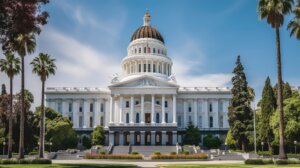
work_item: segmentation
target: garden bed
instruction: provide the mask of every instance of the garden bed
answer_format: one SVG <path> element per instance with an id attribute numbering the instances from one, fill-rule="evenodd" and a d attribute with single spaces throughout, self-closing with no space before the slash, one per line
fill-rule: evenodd
<path id="1" fill-rule="evenodd" d="M 48 159 L 17 159 L 13 158 L 11 159 L 0 159 L 0 164 L 52 164 L 52 161 Z"/>
<path id="2" fill-rule="evenodd" d="M 174 154 L 176 155 L 172 154 L 154 154 L 150 156 L 152 160 L 171 159 L 180 160 L 180 159 L 187 160 L 204 160 L 208 159 L 208 155 L 203 153 L 200 154 Z"/>
<path id="3" fill-rule="evenodd" d="M 142 160 L 143 158 L 143 156 L 139 154 L 85 154 L 84 157 L 86 159 L 117 159 L 134 160 Z"/>

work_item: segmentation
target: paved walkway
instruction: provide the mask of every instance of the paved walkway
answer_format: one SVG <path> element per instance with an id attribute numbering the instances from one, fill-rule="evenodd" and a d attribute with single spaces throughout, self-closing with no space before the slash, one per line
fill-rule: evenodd
<path id="1" fill-rule="evenodd" d="M 123 160 L 91 160 L 83 159 L 81 160 L 55 160 L 51 161 L 54 163 L 71 164 L 82 164 L 86 163 L 97 164 L 117 164 L 115 163 L 122 164 L 133 164 L 138 166 L 139 167 L 157 167 L 158 165 L 162 165 L 181 164 L 240 164 L 244 162 L 242 161 L 181 161 L 183 160 L 177 161 L 170 160 L 164 161 L 148 161 L 140 160 L 142 161 Z"/>

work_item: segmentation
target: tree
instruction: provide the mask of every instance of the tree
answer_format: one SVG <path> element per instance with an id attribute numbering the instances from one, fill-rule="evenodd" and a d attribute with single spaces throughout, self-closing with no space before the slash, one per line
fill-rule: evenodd
<path id="1" fill-rule="evenodd" d="M 284 82 L 282 83 L 283 87 L 283 92 L 282 90 L 283 94 L 283 100 L 287 99 L 291 97 L 292 97 L 292 90 L 288 82 Z M 277 94 L 278 96 L 278 85 L 276 82 L 276 85 L 274 87 L 274 94 L 277 100 L 278 97 Z"/>
<path id="2" fill-rule="evenodd" d="M 188 126 L 186 130 L 186 133 L 184 137 L 184 144 L 195 145 L 199 145 L 200 139 L 200 133 L 198 127 L 195 126 L 191 123 L 193 122 L 189 122 Z"/>
<path id="3" fill-rule="evenodd" d="M 56 66 L 54 62 L 55 62 L 55 59 L 51 59 L 49 54 L 40 53 L 38 57 L 34 58 L 34 59 L 31 63 L 31 64 L 33 67 L 33 73 L 36 73 L 40 78 L 42 83 L 41 102 L 41 113 L 40 124 L 40 140 L 39 153 L 39 157 L 42 158 L 44 157 L 44 118 L 45 114 L 44 109 L 44 101 L 45 83 L 46 79 L 51 75 L 54 75 L 55 73 Z"/>
<path id="4" fill-rule="evenodd" d="M 295 9 L 294 8 L 293 12 L 295 15 L 294 19 L 291 21 L 289 23 L 287 28 L 291 31 L 290 34 L 291 37 L 294 36 L 296 37 L 296 39 L 300 40 L 300 0 L 298 0 L 298 2 Z"/>
<path id="5" fill-rule="evenodd" d="M 279 158 L 282 159 L 286 159 L 287 157 L 284 150 L 284 124 L 283 120 L 284 116 L 283 103 L 283 95 L 282 88 L 283 90 L 282 79 L 282 69 L 281 56 L 280 37 L 280 33 L 279 28 L 283 25 L 284 21 L 284 17 L 285 15 L 290 13 L 292 9 L 293 0 L 259 0 L 258 8 L 259 14 L 260 19 L 266 19 L 268 24 L 269 24 L 275 29 L 276 33 L 276 38 L 277 60 L 277 64 L 278 86 L 278 103 L 277 103 L 280 115 L 279 119 L 280 131 L 280 137 Z"/>
<path id="6" fill-rule="evenodd" d="M 239 145 L 241 146 L 243 151 L 245 151 L 246 147 L 246 146 L 249 142 L 250 137 L 253 129 L 253 113 L 250 106 L 251 102 L 251 97 L 248 84 L 246 78 L 246 76 L 244 72 L 244 68 L 240 60 L 240 56 L 238 56 L 237 59 L 236 63 L 236 67 L 234 68 L 233 73 L 235 74 L 232 78 L 233 87 L 232 87 L 231 91 L 233 95 L 232 100 L 230 104 L 228 115 L 228 120 L 232 137 L 237 140 Z"/>
<path id="7" fill-rule="evenodd" d="M 2 84 L 1 93 L 1 95 L 3 95 L 7 94 L 6 89 L 6 88 L 5 84 Z"/>
<path id="8" fill-rule="evenodd" d="M 85 135 L 82 139 L 82 144 L 86 149 L 90 149 L 92 144 L 92 143 L 90 138 L 86 136 Z"/>
<path id="9" fill-rule="evenodd" d="M 237 142 L 232 136 L 231 131 L 230 129 L 227 133 L 226 140 L 225 141 L 227 145 L 231 146 L 235 146 L 237 143 Z"/>
<path id="10" fill-rule="evenodd" d="M 12 129 L 13 123 L 13 80 L 14 76 L 18 74 L 20 71 L 20 62 L 19 58 L 15 58 L 15 57 L 13 54 L 9 53 L 7 54 L 6 55 L 6 59 L 1 59 L 0 62 L 0 69 L 1 71 L 6 73 L 10 80 L 10 103 L 9 110 L 10 108 L 9 120 L 9 124 L 8 143 L 8 158 L 11 158 L 12 156 L 12 135 L 13 127 Z"/>
<path id="11" fill-rule="evenodd" d="M 267 143 L 269 151 L 272 151 L 272 146 L 271 144 L 274 138 L 274 136 L 272 128 L 270 124 L 270 120 L 272 116 L 276 109 L 276 99 L 274 94 L 273 89 L 271 85 L 270 79 L 268 76 L 265 82 L 265 85 L 263 89 L 261 103 L 260 105 L 261 109 L 261 116 L 259 122 L 259 134 L 260 140 Z"/>
<path id="12" fill-rule="evenodd" d="M 105 141 L 105 139 L 104 130 L 102 126 L 98 125 L 93 131 L 91 135 L 92 137 L 92 145 L 104 145 Z"/>
<path id="13" fill-rule="evenodd" d="M 203 145 L 209 149 L 216 149 L 220 147 L 222 143 L 220 139 L 216 136 L 211 135 L 213 134 L 208 134 L 208 135 L 204 137 L 203 141 Z"/>

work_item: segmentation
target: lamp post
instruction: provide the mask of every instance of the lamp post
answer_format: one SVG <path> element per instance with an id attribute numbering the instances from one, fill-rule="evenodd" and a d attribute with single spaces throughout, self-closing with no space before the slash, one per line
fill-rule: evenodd
<path id="1" fill-rule="evenodd" d="M 297 154 L 297 141 L 295 139 L 294 143 L 295 147 L 295 154 Z"/>
<path id="2" fill-rule="evenodd" d="M 51 154 L 51 149 L 52 143 L 51 141 L 49 145 L 50 145 L 50 152 Z"/>
<path id="3" fill-rule="evenodd" d="M 4 140 L 3 145 L 3 155 L 5 155 L 5 150 L 6 142 Z"/>
<path id="4" fill-rule="evenodd" d="M 263 151 L 264 143 L 265 142 L 261 142 L 262 151 Z"/>
<path id="5" fill-rule="evenodd" d="M 227 150 L 227 142 L 225 142 L 225 154 Z"/>

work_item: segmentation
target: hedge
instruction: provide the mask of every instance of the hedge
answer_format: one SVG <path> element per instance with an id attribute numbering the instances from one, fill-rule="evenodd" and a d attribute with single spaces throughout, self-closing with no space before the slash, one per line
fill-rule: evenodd
<path id="1" fill-rule="evenodd" d="M 85 154 L 84 157 L 86 159 L 130 159 L 139 160 L 143 159 L 143 156 L 139 154 L 134 155 L 132 154 Z"/>
<path id="2" fill-rule="evenodd" d="M 52 164 L 52 161 L 48 159 L 18 159 L 12 158 L 14 159 L 0 159 L 0 164 Z"/>
<path id="3" fill-rule="evenodd" d="M 280 165 L 293 164 L 300 164 L 300 160 L 294 159 L 290 159 L 282 160 L 278 159 L 274 160 L 270 159 L 247 159 L 246 161 L 245 159 L 245 164 L 252 165 L 257 165 L 272 164 Z"/>
<path id="4" fill-rule="evenodd" d="M 169 154 L 153 155 L 149 156 L 152 157 L 150 158 L 154 160 L 165 159 L 193 159 L 206 160 L 208 157 L 208 155 L 203 153 L 199 154 L 192 154 L 188 155 L 184 154 L 173 155 Z"/>
<path id="5" fill-rule="evenodd" d="M 275 160 L 275 164 L 279 165 L 294 164 L 300 164 L 300 160 L 293 159 L 289 159 L 285 160 L 277 159 L 279 160 Z"/>

